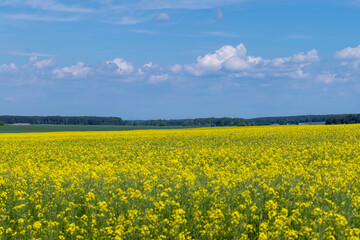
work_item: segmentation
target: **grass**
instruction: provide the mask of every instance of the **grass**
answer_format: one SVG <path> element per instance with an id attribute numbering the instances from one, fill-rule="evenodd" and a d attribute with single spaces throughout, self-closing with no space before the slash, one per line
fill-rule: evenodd
<path id="1" fill-rule="evenodd" d="M 302 123 L 300 124 L 302 125 L 325 125 L 325 122 L 304 122 Z"/>
<path id="2" fill-rule="evenodd" d="M 167 127 L 157 126 L 135 126 L 113 125 L 54 125 L 40 124 L 38 125 L 23 126 L 15 125 L 10 125 L 0 126 L 0 133 L 16 133 L 39 132 L 53 132 L 76 131 L 122 131 L 133 130 L 154 129 L 173 129 L 186 128 L 181 126 L 177 127 L 176 126 L 172 127 L 166 126 Z"/>

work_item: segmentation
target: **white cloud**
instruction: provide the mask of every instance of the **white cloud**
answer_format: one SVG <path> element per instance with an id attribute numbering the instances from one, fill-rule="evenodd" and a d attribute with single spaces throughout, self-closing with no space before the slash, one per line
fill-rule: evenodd
<path id="1" fill-rule="evenodd" d="M 52 74 L 54 59 L 50 58 L 39 60 L 37 56 L 33 56 L 28 59 L 27 63 L 21 65 L 17 65 L 14 63 L 0 65 L 0 80 L 2 84 L 9 85 L 20 86 L 24 85 L 45 84 L 48 80 L 52 78 L 53 74 Z"/>
<path id="2" fill-rule="evenodd" d="M 0 65 L 0 72 L 8 72 L 15 71 L 19 68 L 13 63 L 9 63 L 11 64 L 6 64 Z"/>
<path id="3" fill-rule="evenodd" d="M 161 13 L 157 15 L 155 19 L 160 22 L 166 22 L 170 20 L 170 15 L 167 13 Z"/>
<path id="4" fill-rule="evenodd" d="M 143 65 L 143 68 L 151 68 L 153 66 L 152 62 L 150 62 L 148 63 Z"/>
<path id="5" fill-rule="evenodd" d="M 202 57 L 198 56 L 196 65 L 188 65 L 184 68 L 190 73 L 197 76 L 218 71 L 224 68 L 230 70 L 241 70 L 251 67 L 246 56 L 246 47 L 242 44 L 237 45 L 239 46 L 234 47 L 229 45 L 225 45 L 211 54 L 207 54 Z"/>
<path id="6" fill-rule="evenodd" d="M 306 53 L 302 52 L 295 54 L 290 57 L 278 58 L 272 59 L 274 60 L 269 60 L 265 61 L 265 64 L 269 64 L 270 63 L 274 66 L 280 67 L 290 62 L 297 63 L 309 63 L 316 62 L 320 60 L 317 50 L 313 49 Z"/>
<path id="7" fill-rule="evenodd" d="M 16 64 L 14 63 L 0 65 L 0 72 L 14 72 L 27 69 L 27 70 L 36 69 L 41 69 L 49 67 L 53 65 L 54 63 L 54 59 L 50 58 L 48 59 L 44 59 L 40 61 L 37 60 L 39 59 L 35 56 L 33 56 L 29 58 L 28 63 L 23 65 L 24 66 L 16 66 Z"/>
<path id="8" fill-rule="evenodd" d="M 317 81 L 325 83 L 329 83 L 327 84 L 334 82 L 336 78 L 336 74 L 328 73 L 321 73 L 323 74 L 318 74 L 316 78 L 317 80 Z"/>
<path id="9" fill-rule="evenodd" d="M 228 45 L 222 47 L 211 54 L 206 54 L 205 56 L 197 58 L 197 63 L 193 65 L 186 65 L 185 68 L 189 73 L 194 75 L 199 76 L 204 74 L 216 72 L 222 69 L 232 71 L 239 71 L 252 68 L 254 67 L 262 61 L 261 57 L 246 56 L 247 50 L 243 44 L 239 44 L 239 45 L 235 47 Z"/>
<path id="10" fill-rule="evenodd" d="M 78 63 L 74 65 L 69 67 L 65 67 L 61 69 L 56 69 L 51 72 L 55 75 L 56 75 L 56 78 L 64 78 L 65 76 L 70 74 L 71 75 L 74 77 L 78 78 L 82 78 L 86 77 L 91 70 L 91 68 L 89 67 L 85 67 L 85 63 L 81 62 L 78 62 Z"/>
<path id="11" fill-rule="evenodd" d="M 54 59 L 51 58 L 42 60 L 40 61 L 37 60 L 39 59 L 35 56 L 31 57 L 30 56 L 29 63 L 29 64 L 35 67 L 36 68 L 40 69 L 52 66 L 54 63 Z"/>
<path id="12" fill-rule="evenodd" d="M 162 74 L 158 75 L 154 75 L 150 76 L 149 81 L 149 83 L 155 84 L 161 82 L 168 80 L 169 76 L 168 74 Z"/>
<path id="13" fill-rule="evenodd" d="M 284 66 L 282 65 L 290 61 L 292 59 L 289 57 L 285 57 L 287 58 L 276 58 L 272 60 L 267 60 L 266 59 L 265 64 L 271 63 L 274 66 L 279 67 Z"/>
<path id="14" fill-rule="evenodd" d="M 291 61 L 299 63 L 308 62 L 316 62 L 320 60 L 318 56 L 318 54 L 317 50 L 313 49 L 304 54 L 305 53 L 301 52 L 292 56 Z"/>
<path id="15" fill-rule="evenodd" d="M 176 74 L 181 72 L 183 68 L 182 65 L 178 64 L 174 64 L 176 65 L 173 65 L 169 67 L 170 71 Z"/>
<path id="16" fill-rule="evenodd" d="M 245 59 L 233 56 L 234 57 L 232 57 L 225 61 L 223 65 L 225 69 L 232 71 L 239 71 L 249 69 L 250 67 L 249 63 Z"/>
<path id="17" fill-rule="evenodd" d="M 285 75 L 288 75 L 290 77 L 296 79 L 309 77 L 309 73 L 305 73 L 303 69 L 304 66 L 306 66 L 306 64 L 302 64 L 298 66 L 297 66 L 296 70 L 292 72 L 290 72 L 287 74 L 285 72 Z"/>
<path id="18" fill-rule="evenodd" d="M 121 58 L 115 58 L 114 60 L 108 61 L 107 60 L 106 64 L 111 65 L 115 65 L 117 67 L 116 72 L 116 73 L 120 75 L 127 74 L 131 74 L 135 69 L 132 63 L 128 62 Z"/>
<path id="19" fill-rule="evenodd" d="M 316 80 L 323 83 L 330 84 L 336 82 L 344 82 L 348 81 L 347 77 L 341 78 L 338 77 L 338 74 L 327 72 L 319 74 L 316 76 Z"/>
<path id="20" fill-rule="evenodd" d="M 348 47 L 336 52 L 333 56 L 337 59 L 346 60 L 342 62 L 341 61 L 340 66 L 347 66 L 351 67 L 355 70 L 358 70 L 360 65 L 360 45 L 354 48 Z"/>
<path id="21" fill-rule="evenodd" d="M 184 67 L 185 71 L 190 74 L 196 76 L 200 76 L 210 74 L 221 74 L 230 77 L 263 77 L 267 76 L 284 77 L 296 79 L 310 77 L 309 66 L 320 60 L 317 50 L 313 49 L 305 53 L 301 52 L 288 57 L 269 59 L 264 59 L 260 57 L 251 56 L 247 55 L 247 50 L 243 44 L 240 44 L 235 47 L 226 45 L 217 50 L 213 53 L 207 54 L 203 56 L 198 56 L 196 64 L 185 64 Z M 233 72 L 234 74 L 228 73 Z"/>
<path id="22" fill-rule="evenodd" d="M 360 45 L 354 48 L 348 47 L 341 50 L 335 53 L 334 57 L 338 59 L 360 59 Z"/>
<path id="23" fill-rule="evenodd" d="M 195 63 L 191 64 L 176 64 L 165 66 L 160 66 L 151 62 L 142 65 L 136 66 L 122 58 L 118 58 L 89 66 L 82 62 L 79 62 L 74 65 L 61 68 L 54 68 L 55 58 L 43 58 L 39 60 L 38 54 L 32 53 L 24 53 L 30 56 L 29 61 L 23 65 L 18 66 L 13 63 L 0 65 L 0 78 L 4 84 L 4 79 L 8 79 L 14 83 L 29 84 L 36 83 L 37 79 L 43 80 L 57 78 L 71 78 L 106 79 L 113 80 L 117 82 L 139 82 L 155 84 L 175 79 L 179 79 L 179 76 L 192 78 L 186 75 L 198 77 L 207 76 L 216 76 L 220 79 L 257 79 L 262 82 L 261 78 L 272 79 L 306 79 L 328 84 L 336 82 L 344 82 L 348 79 L 356 79 L 351 76 L 344 75 L 340 72 L 332 73 L 326 71 L 320 72 L 316 68 L 312 67 L 313 63 L 319 61 L 319 57 L 317 51 L 313 49 L 307 52 L 301 52 L 288 57 L 269 59 L 248 55 L 247 50 L 243 44 L 239 44 L 235 46 L 226 45 L 210 53 L 198 57 Z M 360 66 L 360 58 L 352 61 L 348 61 L 349 66 L 355 62 Z"/>

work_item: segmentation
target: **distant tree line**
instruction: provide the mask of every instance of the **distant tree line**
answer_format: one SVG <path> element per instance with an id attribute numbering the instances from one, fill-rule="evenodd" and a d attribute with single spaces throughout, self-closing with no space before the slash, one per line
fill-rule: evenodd
<path id="1" fill-rule="evenodd" d="M 326 124 L 343 124 L 360 123 L 360 114 L 345 114 L 341 115 L 306 115 L 296 116 L 274 117 L 266 117 L 249 119 L 237 118 L 229 118 L 225 117 L 221 118 L 213 118 L 179 119 L 166 120 L 162 119 L 154 120 L 123 120 L 119 117 L 106 117 L 84 116 L 12 116 L 8 115 L 4 116 L 0 116 L 0 122 L 7 124 L 23 123 L 36 124 L 48 124 L 71 125 L 117 125 L 140 126 L 170 126 L 199 127 L 222 126 L 245 126 L 262 125 L 281 124 L 279 125 L 319 122 L 326 122 Z"/>
<path id="2" fill-rule="evenodd" d="M 51 124 L 72 125 L 123 125 L 125 121 L 118 117 L 105 117 L 83 116 L 0 116 L 0 121 L 1 121 L 7 124 L 23 123 L 38 124 Z"/>
<path id="3" fill-rule="evenodd" d="M 127 125 L 132 125 L 153 126 L 192 126 L 203 127 L 210 126 L 208 127 L 215 126 L 251 126 L 255 124 L 251 121 L 241 118 L 229 118 L 223 117 L 225 118 L 205 118 L 187 119 L 165 120 L 160 119 L 158 120 L 145 120 L 129 121 L 125 121 L 126 126 Z"/>
<path id="4" fill-rule="evenodd" d="M 296 125 L 300 123 L 322 122 L 326 122 L 327 119 L 333 116 L 334 115 L 302 115 L 298 116 L 293 116 L 273 117 L 264 117 L 248 119 L 253 122 L 254 122 L 255 125 L 265 125 L 278 124 L 283 125 L 284 123 L 289 124 Z"/>
<path id="5" fill-rule="evenodd" d="M 0 121 L 4 122 L 7 124 L 23 123 L 38 124 L 49 124 L 72 125 L 119 125 L 142 126 L 181 126 L 190 127 L 213 126 L 250 126 L 255 124 L 251 121 L 240 118 L 207 118 L 187 119 L 165 120 L 161 119 L 157 120 L 122 120 L 122 118 L 116 117 L 104 117 L 82 116 L 14 116 L 0 116 Z"/>
<path id="6" fill-rule="evenodd" d="M 331 117 L 326 120 L 326 124 L 330 125 L 331 124 L 353 124 L 360 123 L 360 114 L 346 114 L 348 115 L 343 115 L 333 116 Z"/>

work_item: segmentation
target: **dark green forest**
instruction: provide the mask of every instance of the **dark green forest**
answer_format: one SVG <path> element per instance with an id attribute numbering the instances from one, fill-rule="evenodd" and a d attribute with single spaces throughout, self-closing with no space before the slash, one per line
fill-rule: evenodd
<path id="1" fill-rule="evenodd" d="M 1 121 L 7 124 L 25 123 L 34 124 L 51 124 L 72 125 L 124 125 L 122 118 L 116 117 L 106 117 L 84 116 L 13 116 L 7 115 L 5 116 L 0 116 L 0 121 Z"/>
<path id="2" fill-rule="evenodd" d="M 360 123 L 360 114 L 349 114 L 347 115 L 333 116 L 329 118 L 326 120 L 326 124 L 353 124 Z"/>
<path id="3" fill-rule="evenodd" d="M 165 120 L 155 120 L 133 121 L 126 121 L 125 120 L 126 124 L 132 125 L 155 126 L 182 126 L 186 127 L 195 126 L 201 127 L 210 126 L 208 127 L 215 126 L 251 126 L 255 124 L 251 121 L 245 119 L 239 118 L 229 118 L 223 117 L 225 118 L 205 118 L 187 119 Z"/>
<path id="4" fill-rule="evenodd" d="M 255 123 L 253 124 L 260 125 L 278 124 L 282 120 L 287 122 L 287 124 L 292 124 L 296 125 L 300 123 L 307 123 L 320 122 L 324 122 L 333 115 L 302 115 L 298 116 L 289 116 L 269 117 L 264 117 L 248 119 L 253 122 Z"/>
<path id="5" fill-rule="evenodd" d="M 106 117 L 84 116 L 0 116 L 0 120 L 6 124 L 26 123 L 33 124 L 42 124 L 65 125 L 115 125 L 138 126 L 186 126 L 184 127 L 197 126 L 201 127 L 204 126 L 247 126 L 254 125 L 252 121 L 240 118 L 206 118 L 188 119 L 166 120 L 158 119 L 160 120 L 122 120 L 122 118 L 116 117 Z"/>
<path id="6" fill-rule="evenodd" d="M 162 126 L 177 127 L 203 127 L 226 126 L 243 126 L 266 125 L 281 124 L 279 125 L 291 124 L 296 125 L 301 123 L 304 124 L 320 123 L 331 124 L 345 124 L 360 123 L 360 114 L 342 114 L 340 115 L 309 115 L 291 116 L 265 117 L 248 119 L 240 118 L 230 118 L 226 117 L 220 118 L 206 118 L 184 119 L 174 119 L 166 120 L 162 119 L 154 120 L 124 120 L 119 117 L 107 117 L 85 116 L 12 116 L 10 115 L 0 116 L 0 122 L 7 124 L 15 124 L 19 123 L 36 124 L 68 125 L 112 125 L 135 126 L 157 126 L 164 127 Z"/>

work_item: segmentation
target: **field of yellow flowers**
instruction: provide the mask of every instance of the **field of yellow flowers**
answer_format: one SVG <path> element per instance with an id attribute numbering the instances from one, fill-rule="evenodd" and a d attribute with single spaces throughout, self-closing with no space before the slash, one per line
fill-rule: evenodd
<path id="1" fill-rule="evenodd" d="M 78 132 L 54 133 L 0 134 L 0 239 L 360 239 L 360 125 L 333 126 L 279 126 L 212 128 L 169 130 L 148 130 L 121 132 Z"/>

